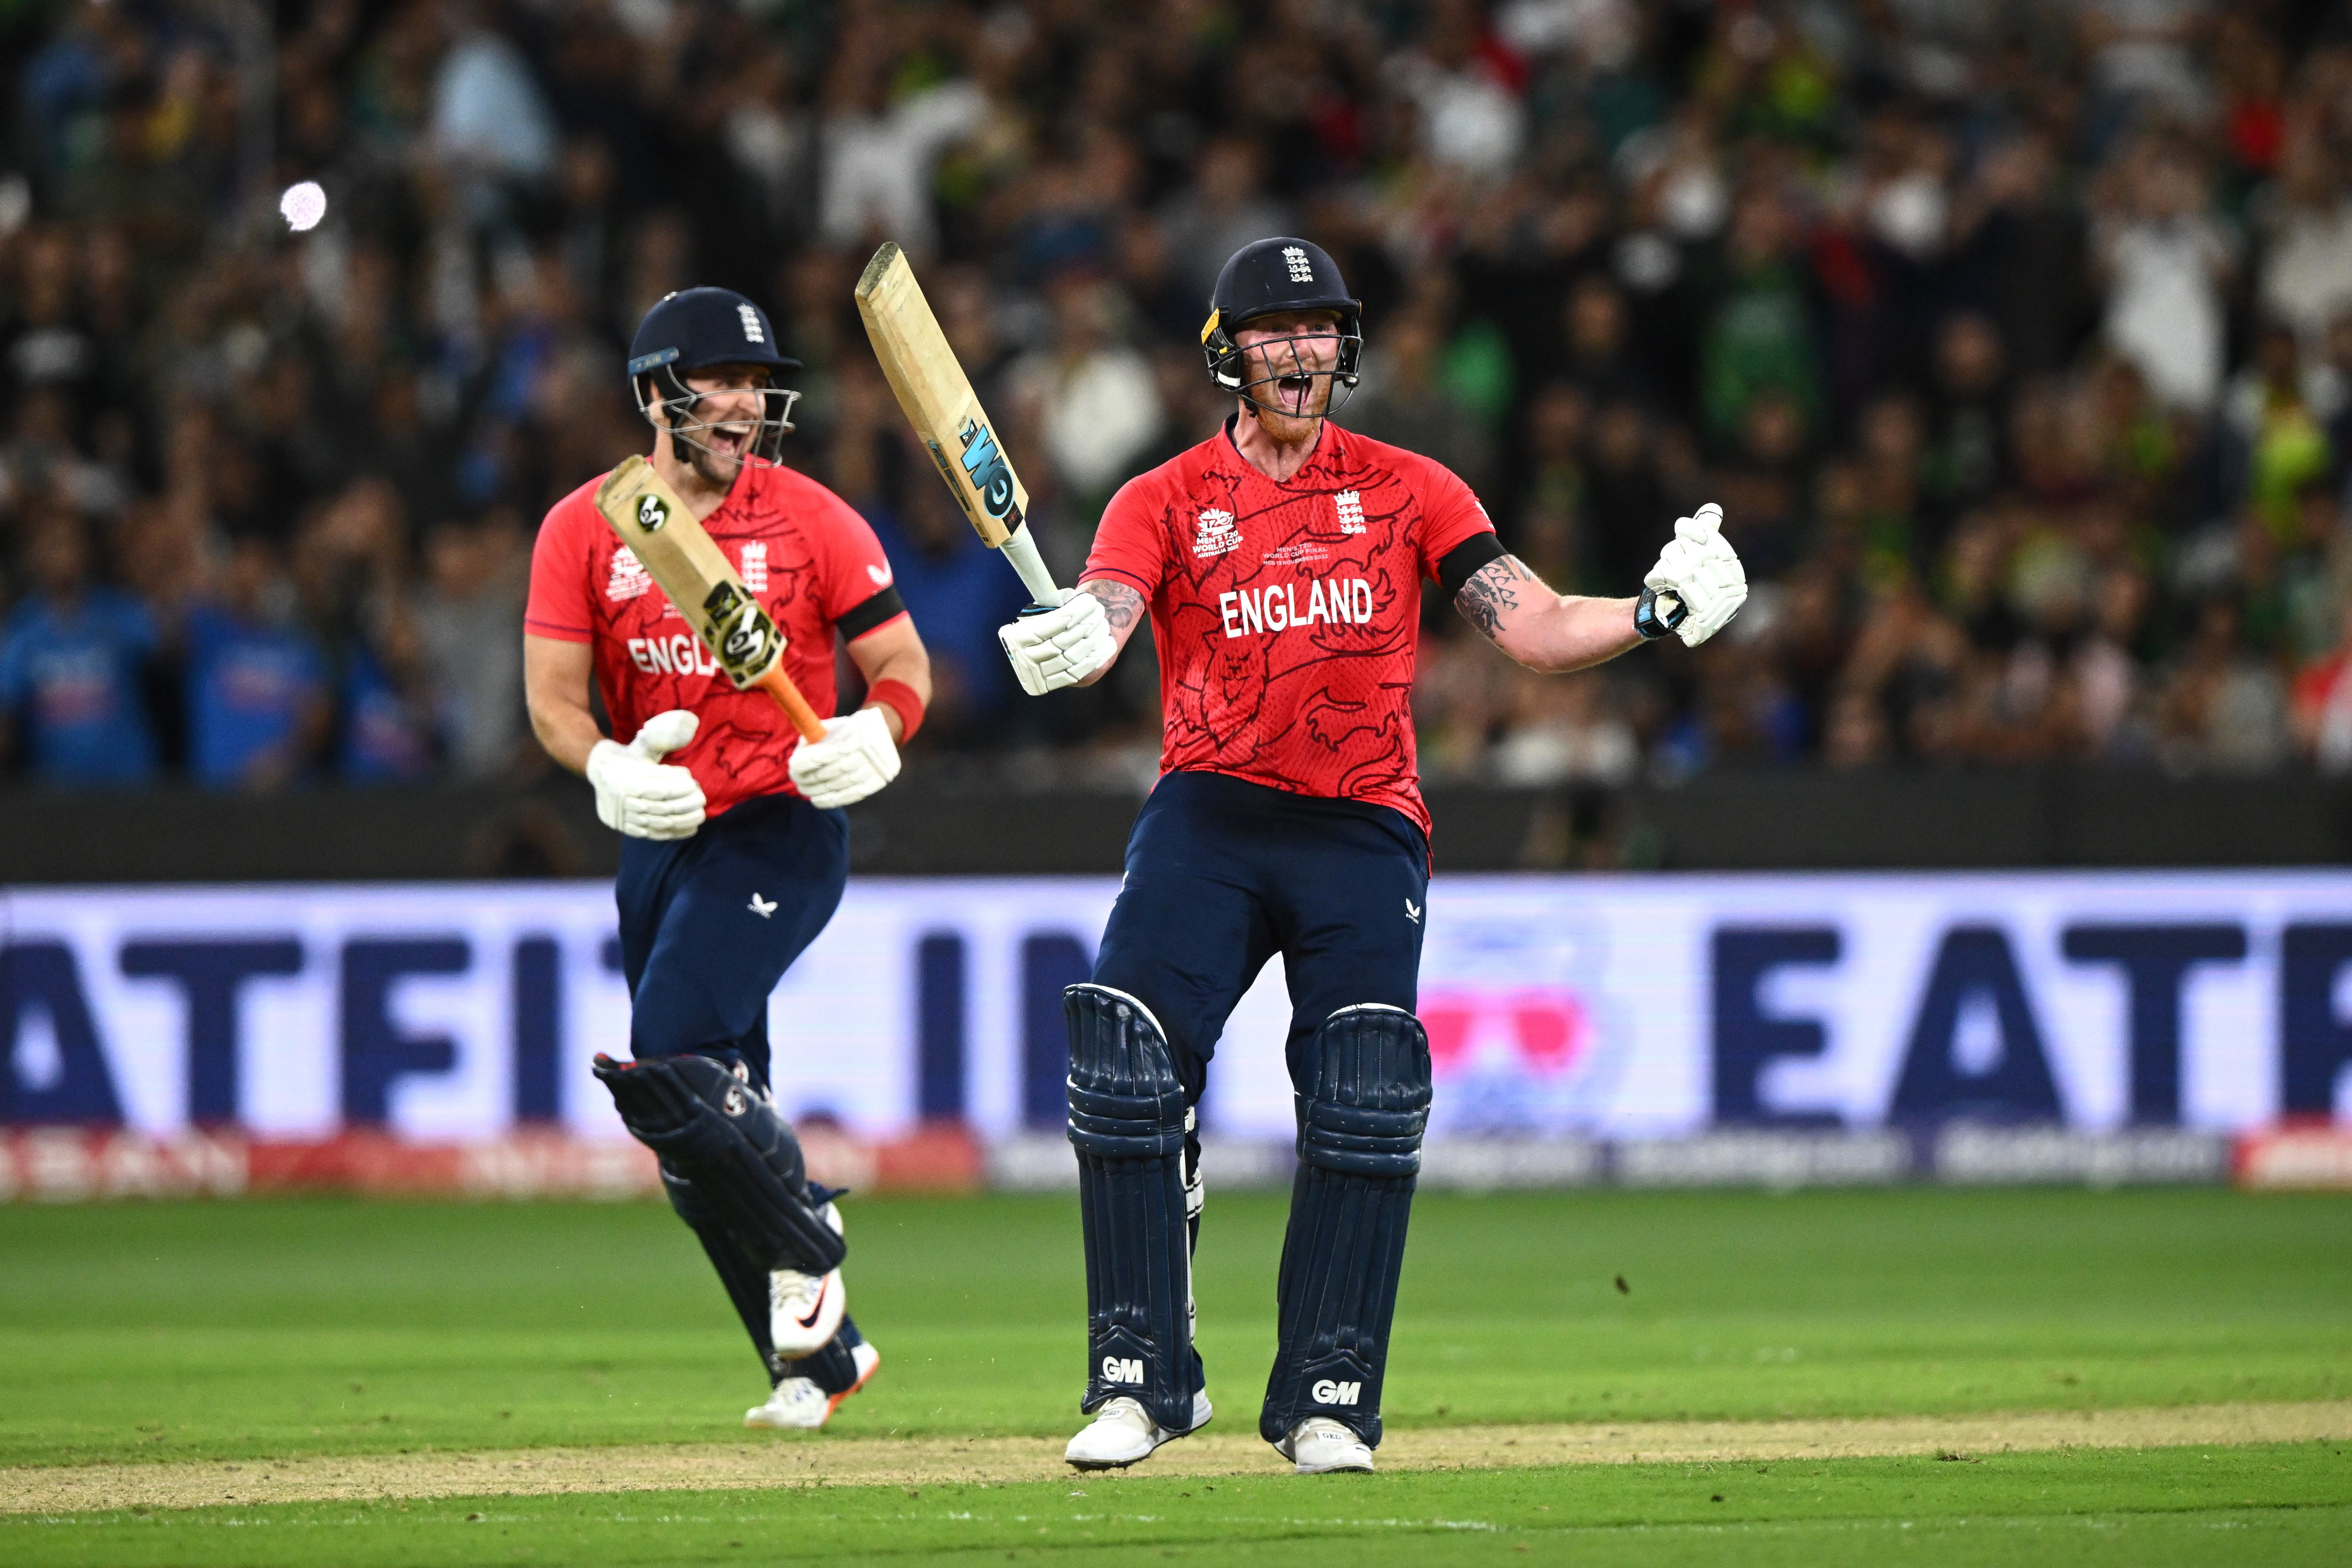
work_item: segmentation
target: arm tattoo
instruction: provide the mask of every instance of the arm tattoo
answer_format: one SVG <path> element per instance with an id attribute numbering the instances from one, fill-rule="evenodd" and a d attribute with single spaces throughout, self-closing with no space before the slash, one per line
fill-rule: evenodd
<path id="1" fill-rule="evenodd" d="M 1522 603 L 1516 584 L 1537 580 L 1515 556 L 1506 554 L 1480 568 L 1457 593 L 1454 602 L 1457 610 L 1490 641 L 1496 639 L 1503 616 Z"/>
<path id="2" fill-rule="evenodd" d="M 1107 579 L 1093 579 L 1081 584 L 1079 591 L 1087 593 L 1102 601 L 1108 623 L 1116 630 L 1123 633 L 1130 629 L 1144 612 L 1144 602 L 1139 591 L 1125 584 Z"/>

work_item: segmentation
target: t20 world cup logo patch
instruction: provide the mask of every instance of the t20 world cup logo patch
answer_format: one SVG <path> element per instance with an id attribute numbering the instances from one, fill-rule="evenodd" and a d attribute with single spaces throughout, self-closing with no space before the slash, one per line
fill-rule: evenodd
<path id="1" fill-rule="evenodd" d="M 1198 513 L 1196 536 L 1192 552 L 1198 557 L 1220 555 L 1239 547 L 1242 542 L 1234 514 L 1222 509 L 1211 508 Z"/>
<path id="2" fill-rule="evenodd" d="M 622 546 L 612 558 L 605 592 L 608 601 L 615 603 L 641 596 L 649 592 L 653 585 L 650 574 L 629 547 Z"/>

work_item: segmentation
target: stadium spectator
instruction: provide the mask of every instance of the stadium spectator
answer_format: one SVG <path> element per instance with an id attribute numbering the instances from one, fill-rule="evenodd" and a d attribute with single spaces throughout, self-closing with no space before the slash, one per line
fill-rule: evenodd
<path id="1" fill-rule="evenodd" d="M 425 574 L 409 610 L 444 763 L 451 776 L 468 781 L 493 779 L 516 768 L 525 739 L 520 642 L 509 634 L 518 623 L 525 596 L 529 552 L 520 518 L 500 510 L 472 525 L 441 523 L 425 542 Z"/>
<path id="2" fill-rule="evenodd" d="M 403 508 L 387 482 L 374 476 L 356 481 L 311 510 L 292 550 L 292 564 L 303 626 L 324 658 L 335 712 L 331 742 L 332 766 L 341 777 L 357 783 L 396 783 L 421 779 L 432 767 L 432 694 L 425 686 L 425 654 L 413 623 L 407 584 L 409 560 Z"/>
<path id="3" fill-rule="evenodd" d="M 2339 775 L 2352 772 L 2352 636 L 2305 668 L 2298 676 L 2293 694 L 2293 718 L 2299 744 L 2323 772 Z"/>
<path id="4" fill-rule="evenodd" d="M 207 788 L 267 792 L 306 779 L 324 749 L 331 716 L 322 660 L 310 640 L 291 623 L 291 593 L 273 548 L 262 539 L 249 538 L 238 543 L 221 574 L 217 597 L 189 611 L 184 629 L 190 772 L 195 782 Z"/>
<path id="5" fill-rule="evenodd" d="M 1439 360 L 1444 349 L 1442 318 L 1434 306 L 1423 305 L 1386 321 L 1376 346 L 1367 347 L 1361 388 L 1335 416 L 1341 425 L 1377 439 L 1407 446 L 1444 463 L 1482 494 L 1490 491 L 1492 481 L 1491 446 L 1486 430 L 1442 380 Z"/>
<path id="6" fill-rule="evenodd" d="M 1046 291 L 1054 327 L 1050 343 L 1019 361 L 1009 370 L 1009 385 L 1016 401 L 1032 407 L 1045 452 L 1078 508 L 1092 515 L 1135 470 L 1136 458 L 1159 437 L 1164 412 L 1148 361 L 1124 340 L 1121 297 L 1104 280 L 1073 270 L 1057 278 Z"/>
<path id="7" fill-rule="evenodd" d="M 2305 124 L 2287 144 L 2265 219 L 2267 243 L 2257 294 L 2259 304 L 2294 332 L 2308 362 L 2315 364 L 2322 357 L 2325 334 L 2330 323 L 2352 306 L 2352 188 L 2347 188 L 2342 165 L 2315 126 Z"/>
<path id="8" fill-rule="evenodd" d="M 1511 672 L 1511 707 L 1506 727 L 1492 753 L 1495 782 L 1514 785 L 1551 785 L 1569 783 L 1622 784 L 1636 775 L 1640 763 L 1638 743 L 1631 725 L 1613 709 L 1605 676 L 1589 671 L 1563 679 L 1547 679 L 1522 670 Z"/>
<path id="9" fill-rule="evenodd" d="M 2205 178 L 2185 150 L 2153 138 L 2129 151 L 2113 174 L 2117 189 L 2098 250 L 2098 265 L 2108 280 L 2109 297 L 2105 329 L 2109 343 L 2140 370 L 2157 396 L 2168 406 L 2200 416 L 2210 409 L 2220 391 L 2224 367 L 2224 300 L 2221 290 L 2236 257 L 2232 237 L 2210 212 Z"/>
<path id="10" fill-rule="evenodd" d="M 836 247 L 864 253 L 881 238 L 896 237 L 913 256 L 928 258 L 936 247 L 937 216 L 931 194 L 934 169 L 940 156 L 984 123 L 989 109 L 986 94 L 968 79 L 932 82 L 909 92 L 893 91 L 899 53 L 878 16 L 853 17 L 835 42 L 836 53 L 825 82 L 821 139 L 824 149 L 818 223 L 822 240 Z"/>
<path id="11" fill-rule="evenodd" d="M 2158 755 L 2174 768 L 2185 771 L 2206 766 L 2249 773 L 2277 764 L 2287 748 L 2286 693 L 2275 667 L 2246 644 L 2240 607 L 2230 596 L 2216 595 L 2200 605 L 2193 635 L 2179 655 L 2159 700 Z"/>
<path id="12" fill-rule="evenodd" d="M 876 368 L 852 364 L 841 383 L 844 456 L 836 474 L 883 547 L 899 596 L 922 630 L 931 662 L 933 689 L 923 729 L 930 744 L 982 744 L 1019 689 L 997 641 L 996 628 L 1017 615 L 1028 599 L 1017 577 L 980 540 L 948 492 L 927 470 L 928 456 L 908 450 L 913 444 L 889 391 Z"/>
<path id="13" fill-rule="evenodd" d="M 0 626 L 0 741 L 19 751 L 30 774 L 47 784 L 122 786 L 147 784 L 156 773 L 156 746 L 145 708 L 145 667 L 157 649 L 154 618 L 133 597 L 92 582 L 91 551 L 86 526 L 69 507 L 49 502 L 36 513 L 23 553 L 31 589 Z"/>

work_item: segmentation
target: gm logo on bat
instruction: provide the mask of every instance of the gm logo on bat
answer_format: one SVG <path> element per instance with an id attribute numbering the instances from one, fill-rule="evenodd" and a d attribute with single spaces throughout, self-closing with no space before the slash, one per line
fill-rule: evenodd
<path id="1" fill-rule="evenodd" d="M 723 581 L 714 586 L 703 605 L 716 656 L 730 678 L 740 686 L 767 665 L 777 632 L 759 603 L 739 590 L 733 584 Z"/>
<path id="2" fill-rule="evenodd" d="M 646 532 L 657 531 L 666 525 L 668 519 L 668 510 L 665 502 L 656 495 L 649 493 L 641 497 L 636 520 Z"/>
<path id="3" fill-rule="evenodd" d="M 1011 470 L 1003 458 L 993 432 L 978 419 L 966 416 L 958 432 L 962 446 L 961 465 L 988 514 L 1016 528 L 1021 521 L 1013 503 L 1013 481 Z"/>
<path id="4" fill-rule="evenodd" d="M 763 618 L 756 603 L 746 601 L 735 616 L 732 625 L 726 628 L 722 652 L 730 662 L 740 665 L 747 663 L 762 651 L 765 646 Z"/>

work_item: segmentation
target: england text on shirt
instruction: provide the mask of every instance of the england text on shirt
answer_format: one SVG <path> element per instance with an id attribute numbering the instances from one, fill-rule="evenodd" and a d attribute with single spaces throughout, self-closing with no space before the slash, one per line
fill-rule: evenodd
<path id="1" fill-rule="evenodd" d="M 1224 431 L 1128 483 L 1108 507 L 1084 574 L 1134 585 L 1148 599 L 1161 674 L 1164 769 L 1216 772 L 1304 795 L 1385 804 L 1429 829 L 1418 786 L 1411 700 L 1422 584 L 1447 552 L 1493 525 L 1466 485 L 1437 462 L 1325 423 L 1316 451 L 1290 479 L 1276 483 L 1244 460 Z"/>

